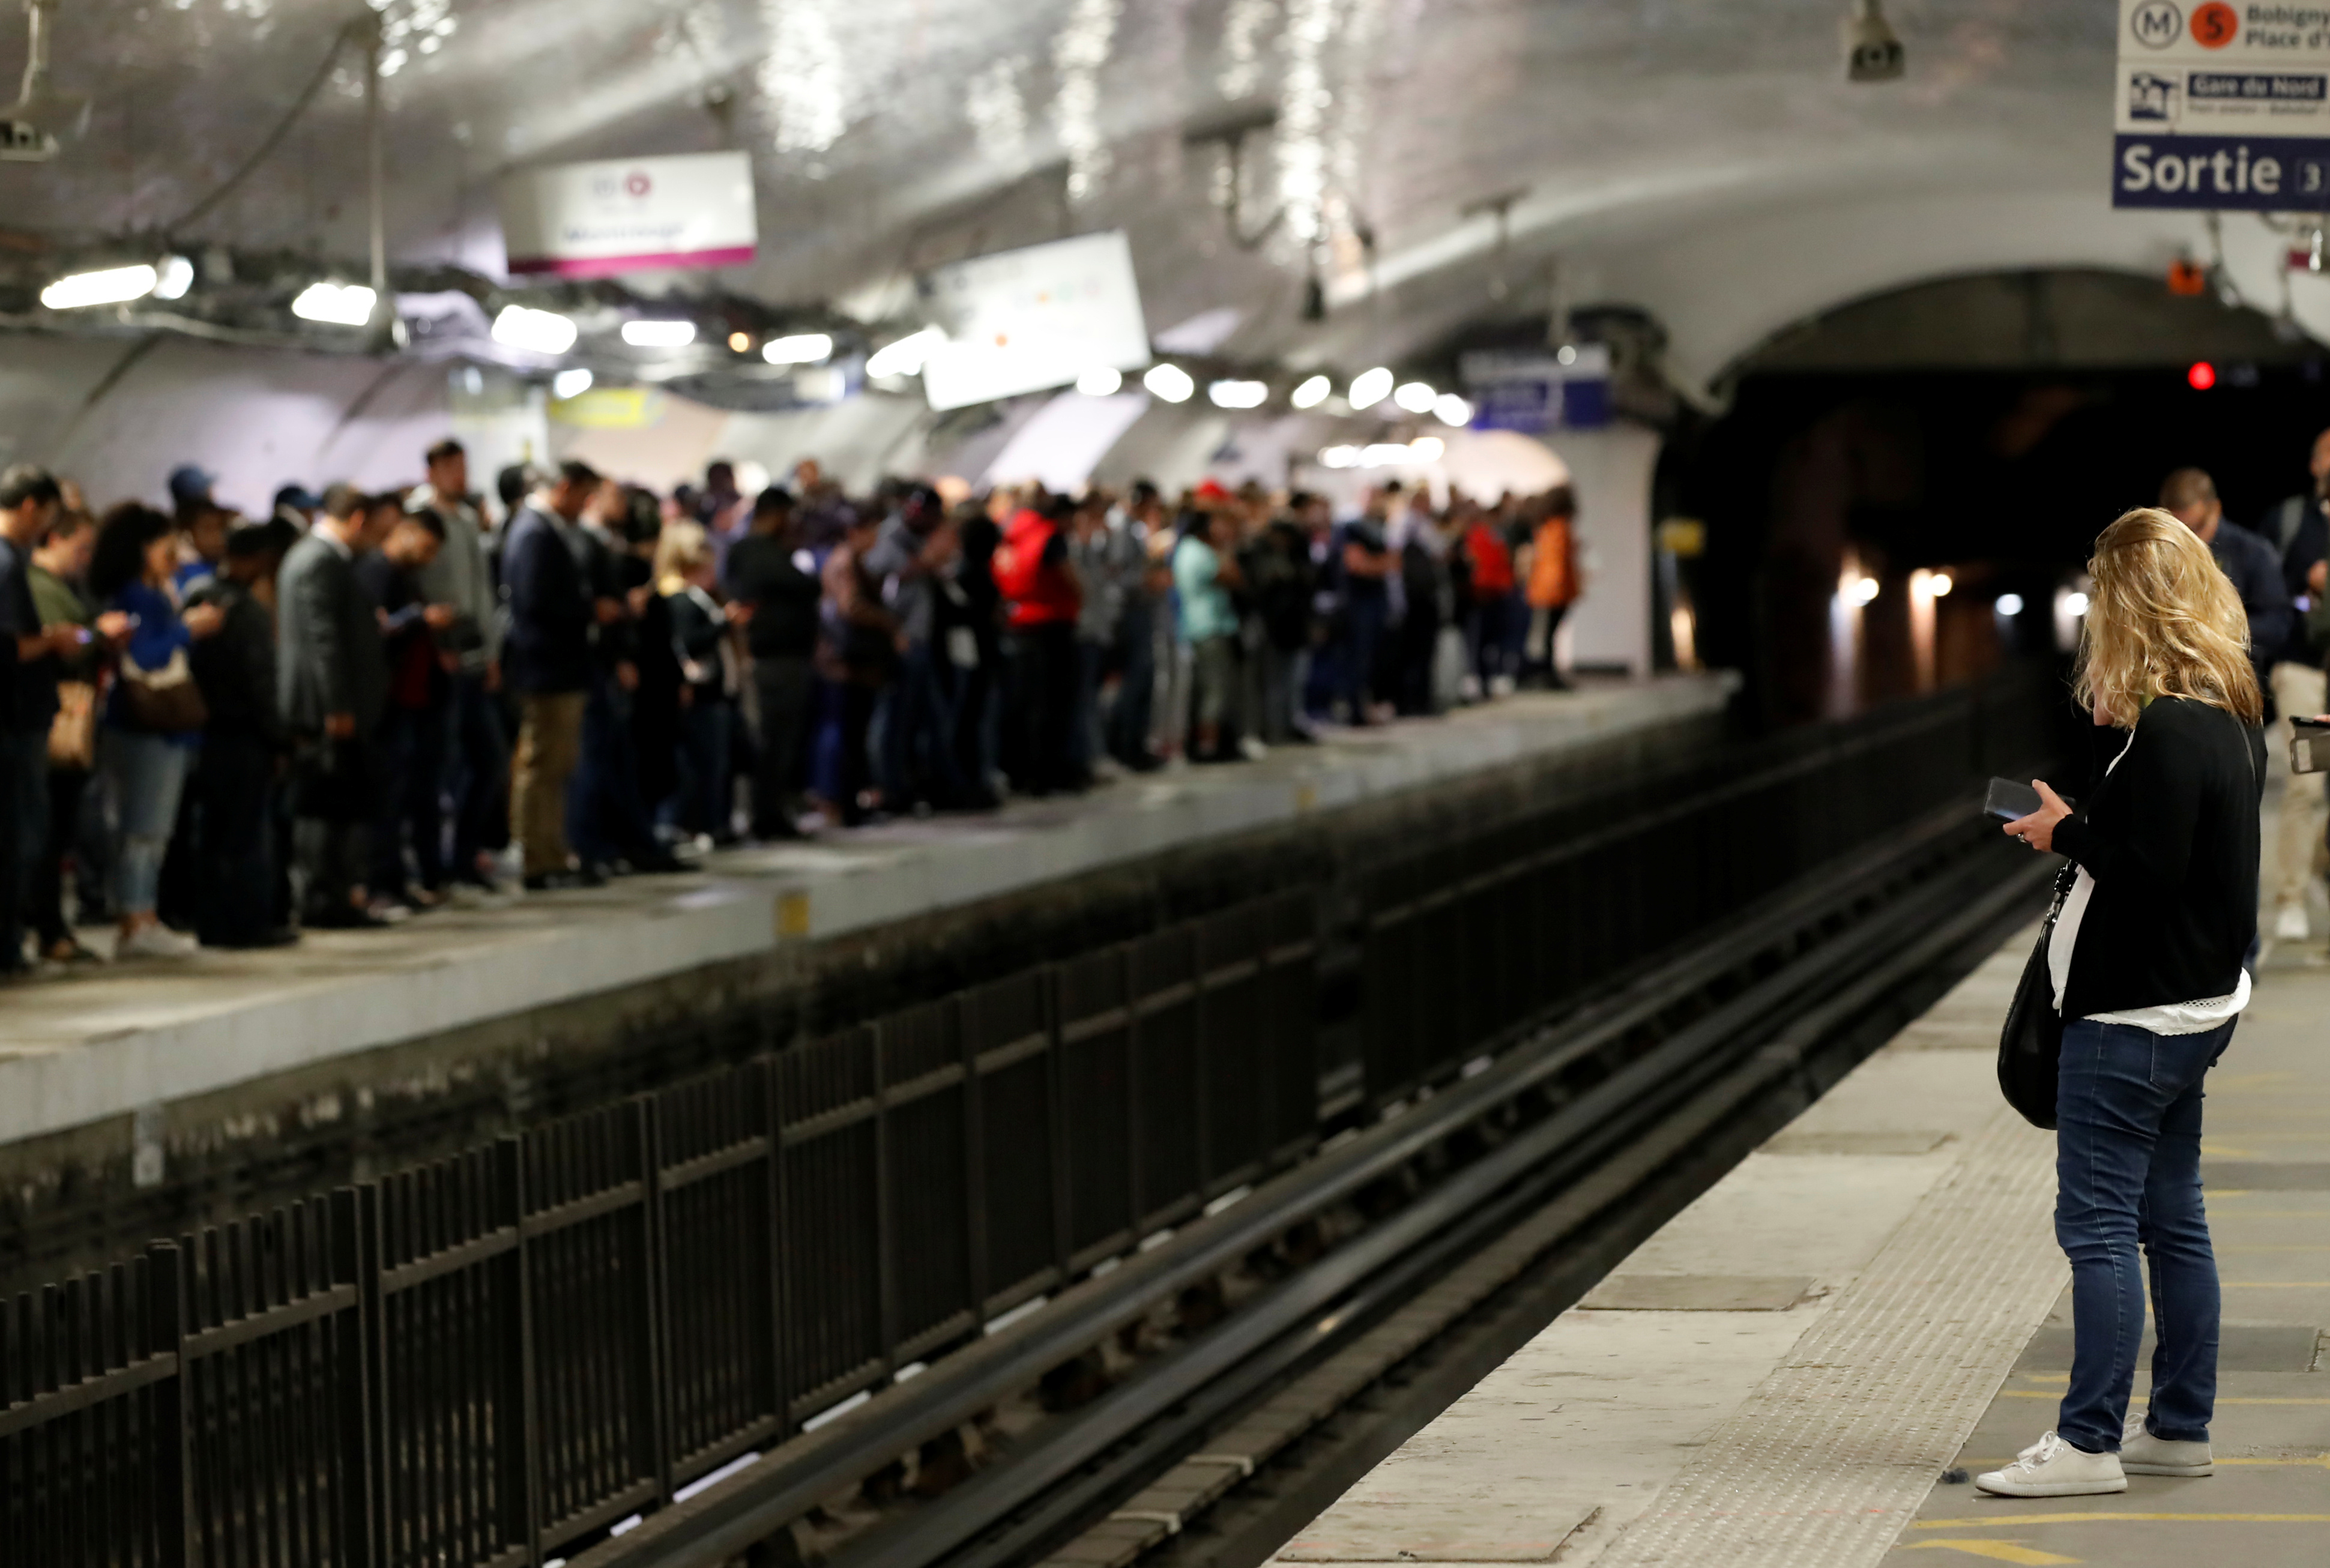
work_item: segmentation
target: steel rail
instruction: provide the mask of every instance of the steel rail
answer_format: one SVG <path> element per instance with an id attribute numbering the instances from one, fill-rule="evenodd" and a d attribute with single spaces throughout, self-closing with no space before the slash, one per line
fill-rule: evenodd
<path id="1" fill-rule="evenodd" d="M 1445 1089 L 1260 1189 L 1236 1206 L 1073 1289 L 1026 1321 L 950 1356 L 915 1380 L 884 1391 L 848 1416 L 790 1444 L 725 1481 L 576 1556 L 572 1568 L 690 1568 L 744 1549 L 895 1458 L 1015 1393 L 1180 1289 L 1215 1275 L 1293 1225 L 1396 1171 L 1454 1131 L 1652 1025 L 1681 997 L 1819 927 L 1885 886 L 1914 879 L 1965 838 L 1965 813 L 1951 807 L 1753 909 L 1721 935 L 1644 974 L 1613 995 L 1513 1048 L 1487 1071 Z M 1610 1102 L 1599 1090 L 1621 1080 L 1637 1093 L 1670 1097 L 1706 1076 L 1687 1072 L 1726 1027 L 1735 1034 L 1792 1001 L 1814 981 L 1804 963 L 1789 963 L 1597 1085 L 1595 1116 L 1566 1109 L 1435 1189 L 1482 1199 L 1549 1154 L 1548 1128 L 1595 1146 Z M 1429 1227 L 1413 1206 L 1270 1293 L 1268 1323 L 1252 1302 L 1228 1323 L 1176 1354 L 1217 1370 L 1251 1354 L 1288 1322 L 1358 1281 Z M 1833 960 L 1869 951 L 1907 918 L 1895 908 L 1817 945 Z M 1132 1410 L 1151 1380 L 1136 1378 L 1112 1410 Z M 957 1491 L 978 1495 L 977 1479 Z"/>

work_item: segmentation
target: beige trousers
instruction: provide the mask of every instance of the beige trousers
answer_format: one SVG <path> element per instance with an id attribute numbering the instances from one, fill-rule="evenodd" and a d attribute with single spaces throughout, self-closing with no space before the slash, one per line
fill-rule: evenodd
<path id="1" fill-rule="evenodd" d="M 525 875 L 552 874 L 566 869 L 565 799 L 567 780 L 578 766 L 586 694 L 577 693 L 528 694 L 520 698 L 521 723 L 512 764 L 510 816 L 512 830 L 523 845 Z"/>
<path id="2" fill-rule="evenodd" d="M 2270 678 L 2278 717 L 2270 742 L 2276 769 L 2286 776 L 2277 841 L 2267 869 L 2266 890 L 2268 902 L 2277 908 L 2303 902 L 2310 882 L 2322 876 L 2330 850 L 2325 850 L 2325 775 L 2288 776 L 2287 763 L 2293 716 L 2312 717 L 2330 709 L 2324 670 L 2286 661 L 2273 666 Z"/>

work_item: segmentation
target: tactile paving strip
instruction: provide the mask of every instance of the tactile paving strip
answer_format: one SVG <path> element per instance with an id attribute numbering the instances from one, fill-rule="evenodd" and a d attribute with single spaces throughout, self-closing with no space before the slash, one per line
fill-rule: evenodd
<path id="1" fill-rule="evenodd" d="M 1597 1568 L 1657 1564 L 1664 1568 L 1869 1568 L 1887 1553 L 1956 1453 L 2066 1283 L 2069 1270 L 2051 1235 L 2053 1139 L 2002 1107 L 1947 1178 L 1932 1189 L 1874 1260 L 1742 1407 L 1720 1425 L 1677 1479 L 1597 1559 Z"/>

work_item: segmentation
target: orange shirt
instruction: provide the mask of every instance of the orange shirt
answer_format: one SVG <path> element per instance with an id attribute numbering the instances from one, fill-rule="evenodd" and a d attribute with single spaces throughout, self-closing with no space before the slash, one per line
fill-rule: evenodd
<path id="1" fill-rule="evenodd" d="M 1577 595 L 1577 577 L 1574 557 L 1574 539 L 1569 520 L 1559 516 L 1548 518 L 1536 532 L 1527 591 L 1528 600 L 1534 609 L 1548 609 L 1569 605 Z"/>

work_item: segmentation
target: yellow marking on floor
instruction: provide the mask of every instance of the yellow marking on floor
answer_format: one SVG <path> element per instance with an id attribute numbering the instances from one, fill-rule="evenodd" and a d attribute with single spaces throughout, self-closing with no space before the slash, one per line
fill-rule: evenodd
<path id="1" fill-rule="evenodd" d="M 1954 1540 L 1919 1542 L 1904 1546 L 1903 1550 L 1941 1550 L 1959 1552 L 1983 1558 L 2038 1568 L 2052 1565 L 2079 1563 L 2085 1561 L 2029 1547 L 2013 1540 Z"/>
<path id="2" fill-rule="evenodd" d="M 2249 1158 L 2257 1157 L 2252 1149 L 2215 1144 L 2203 1140 L 2199 1152 L 2205 1157 L 2235 1158 Z"/>
<path id="3" fill-rule="evenodd" d="M 2251 1281 L 2221 1280 L 2221 1288 L 2228 1289 L 2330 1289 L 2330 1281 Z"/>
<path id="4" fill-rule="evenodd" d="M 2209 1086 L 2218 1091 L 2247 1088 L 2261 1087 L 2283 1082 L 2297 1076 L 2295 1072 L 2283 1071 L 2260 1071 L 2255 1072 L 2220 1074 Z"/>
<path id="5" fill-rule="evenodd" d="M 2213 1463 L 2221 1466 L 2228 1465 L 2263 1468 L 2320 1468 L 2330 1470 L 2330 1452 L 2309 1458 L 2287 1459 L 2259 1458 L 2215 1458 Z"/>
<path id="6" fill-rule="evenodd" d="M 2245 1244 L 2216 1247 L 2215 1251 L 2220 1254 L 2240 1253 L 2318 1252 L 2330 1251 L 2330 1242 L 2320 1243 Z"/>
<path id="7" fill-rule="evenodd" d="M 2330 1524 L 2330 1514 L 2173 1513 L 2166 1512 L 2083 1513 L 2013 1515 L 2011 1519 L 2018 1528 L 2044 1525 L 2136 1522 L 2312 1524 Z M 1994 1527 L 2000 1517 L 1976 1517 L 1915 1521 L 1911 1527 L 1923 1530 L 1965 1527 Z"/>

